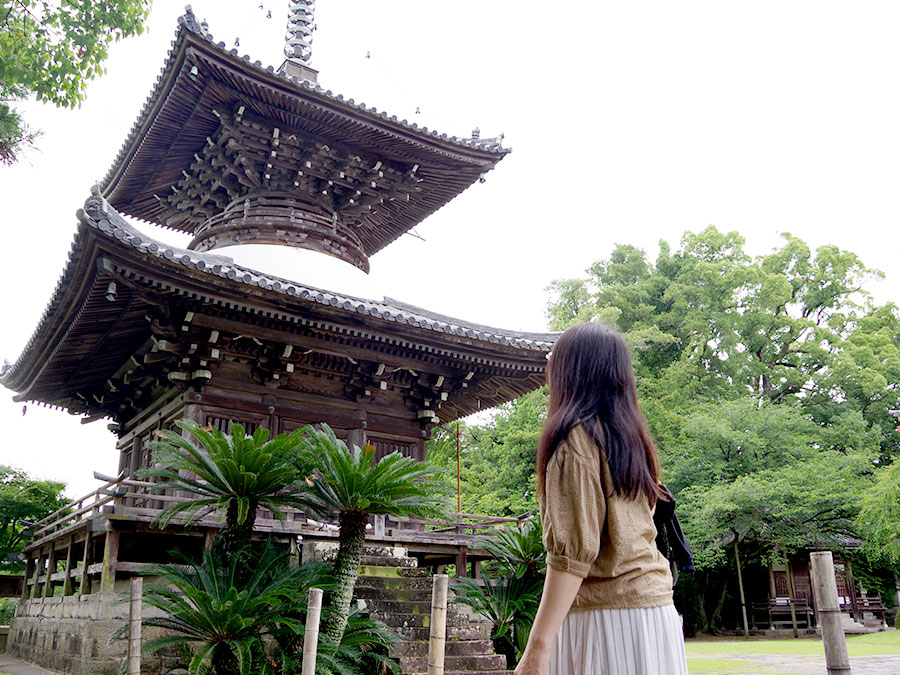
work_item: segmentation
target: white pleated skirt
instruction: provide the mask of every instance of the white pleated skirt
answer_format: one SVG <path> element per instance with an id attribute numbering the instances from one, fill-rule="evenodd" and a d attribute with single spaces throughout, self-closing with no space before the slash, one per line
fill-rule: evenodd
<path id="1" fill-rule="evenodd" d="M 550 675 L 688 675 L 681 620 L 673 604 L 664 607 L 629 609 L 602 609 L 573 612 L 567 615 L 556 637 L 551 653 Z"/>

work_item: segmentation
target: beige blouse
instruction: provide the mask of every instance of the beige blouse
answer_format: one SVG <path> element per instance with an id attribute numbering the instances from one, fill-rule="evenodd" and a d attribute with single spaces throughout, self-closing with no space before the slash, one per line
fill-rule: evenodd
<path id="1" fill-rule="evenodd" d="M 548 566 L 574 574 L 584 579 L 571 610 L 614 609 L 656 607 L 673 603 L 672 578 L 668 563 L 655 546 L 656 531 L 652 518 L 652 510 L 645 498 L 626 499 L 614 494 L 612 478 L 605 457 L 581 425 L 571 431 L 566 441 L 561 443 L 548 464 L 546 479 L 546 496 L 540 504 Z"/>

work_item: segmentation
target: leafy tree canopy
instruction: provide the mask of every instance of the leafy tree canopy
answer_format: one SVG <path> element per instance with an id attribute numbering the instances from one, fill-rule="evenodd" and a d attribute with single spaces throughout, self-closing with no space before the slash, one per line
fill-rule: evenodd
<path id="1" fill-rule="evenodd" d="M 103 63 L 107 57 L 110 44 L 118 39 L 141 33 L 152 0 L 81 0 L 77 2 L 42 0 L 0 0 L 0 85 L 0 163 L 13 163 L 23 143 L 27 143 L 34 137 L 10 103 L 30 96 L 63 107 L 76 107 L 84 99 L 86 83 L 103 72 Z"/>
<path id="2" fill-rule="evenodd" d="M 66 485 L 60 482 L 36 479 L 19 470 L 0 465 L 0 570 L 18 571 L 23 567 L 22 563 L 7 559 L 21 551 L 28 538 L 20 521 L 37 521 L 65 506 L 66 500 L 61 494 Z"/>

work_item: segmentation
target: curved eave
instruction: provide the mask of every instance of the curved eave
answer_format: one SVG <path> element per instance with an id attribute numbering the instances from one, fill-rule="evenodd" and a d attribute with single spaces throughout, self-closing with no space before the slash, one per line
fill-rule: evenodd
<path id="1" fill-rule="evenodd" d="M 450 359 L 460 368 L 501 368 L 519 373 L 510 384 L 513 394 L 526 393 L 540 384 L 547 354 L 557 335 L 514 332 L 474 325 L 393 301 L 380 302 L 341 295 L 265 275 L 234 264 L 229 258 L 168 247 L 136 231 L 97 195 L 86 202 L 69 261 L 39 325 L 17 362 L 0 376 L 0 384 L 20 393 L 17 398 L 63 406 L 80 387 L 88 387 L 90 377 L 101 383 L 150 335 L 146 317 L 148 303 L 137 296 L 125 308 L 117 308 L 103 298 L 109 281 L 120 276 L 163 293 L 180 295 L 189 303 L 240 313 L 249 324 L 263 322 L 286 327 L 308 325 L 357 339 L 372 340 L 420 353 L 424 363 L 433 358 Z M 89 362 L 95 375 L 81 377 L 76 366 L 78 361 Z M 73 330 L 79 331 L 79 339 L 70 339 Z M 126 285 L 119 290 L 130 295 Z"/>
<path id="2" fill-rule="evenodd" d="M 450 137 L 354 102 L 310 82 L 292 78 L 238 56 L 236 50 L 227 51 L 222 43 L 214 44 L 210 36 L 202 32 L 191 14 L 181 18 L 173 47 L 150 96 L 102 184 L 103 194 L 122 212 L 168 227 L 158 216 L 163 212 L 152 195 L 173 186 L 207 136 L 215 132 L 218 122 L 211 112 L 215 105 L 243 99 L 258 107 L 259 113 L 290 129 L 301 123 L 323 138 L 351 146 L 359 153 L 420 165 L 425 181 L 417 202 L 404 211 L 388 212 L 389 219 L 399 221 L 388 239 L 372 241 L 366 248 L 370 255 L 455 197 L 496 164 L 509 150 L 494 142 Z M 195 65 L 200 76 L 190 75 Z"/>

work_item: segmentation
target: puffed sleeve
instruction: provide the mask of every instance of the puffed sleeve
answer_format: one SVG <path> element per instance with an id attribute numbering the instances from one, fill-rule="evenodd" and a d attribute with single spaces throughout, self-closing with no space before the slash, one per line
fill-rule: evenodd
<path id="1" fill-rule="evenodd" d="M 602 531 L 605 522 L 606 506 L 599 469 L 599 460 L 596 449 L 592 447 L 582 447 L 581 439 L 572 433 L 567 442 L 562 442 L 548 464 L 545 485 L 545 495 L 541 505 L 544 544 L 547 551 L 547 564 L 552 567 L 585 578 L 599 554 Z"/>

